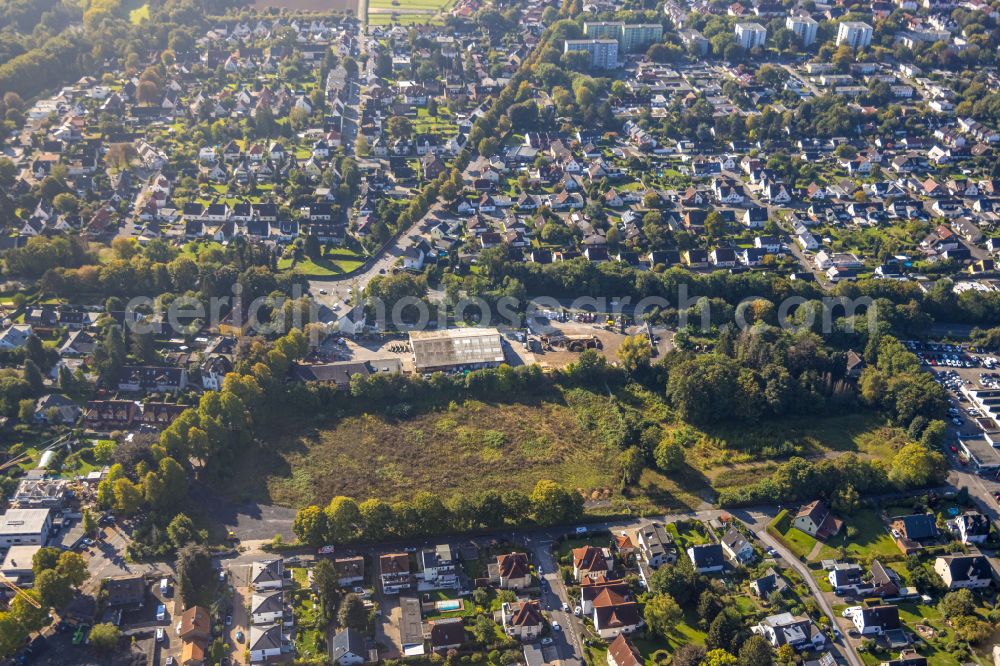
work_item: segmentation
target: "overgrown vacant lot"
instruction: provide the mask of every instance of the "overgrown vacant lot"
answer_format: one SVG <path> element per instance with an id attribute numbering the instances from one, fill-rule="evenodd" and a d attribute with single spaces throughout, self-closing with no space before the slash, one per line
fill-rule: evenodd
<path id="1" fill-rule="evenodd" d="M 346 418 L 327 428 L 322 425 L 288 434 L 287 443 L 280 446 L 291 472 L 289 477 L 271 477 L 268 486 L 273 501 L 297 506 L 313 502 L 325 502 L 337 495 L 391 499 L 412 498 L 417 492 L 428 490 L 447 498 L 459 491 L 518 488 L 529 492 L 538 479 L 551 478 L 589 493 L 614 486 L 617 451 L 601 441 L 596 433 L 585 430 L 573 409 L 555 396 L 524 404 L 488 404 L 471 400 L 402 420 L 371 414 Z"/>
<path id="2" fill-rule="evenodd" d="M 591 513 L 646 512 L 699 509 L 714 500 L 716 490 L 756 482 L 792 454 L 812 458 L 853 453 L 888 460 L 905 438 L 873 414 L 855 414 L 786 419 L 753 427 L 718 427 L 699 430 L 678 423 L 661 396 L 632 384 L 617 390 L 615 398 L 581 389 L 555 389 L 515 402 L 483 402 L 472 400 L 416 409 L 410 417 L 399 418 L 379 412 L 336 419 L 319 415 L 314 421 L 274 429 L 269 448 L 277 453 L 249 456 L 241 462 L 247 469 L 234 477 L 243 479 L 268 469 L 265 501 L 286 505 L 326 504 L 333 496 L 346 495 L 361 500 L 376 497 L 391 501 L 410 498 L 422 491 L 430 491 L 445 499 L 489 489 L 530 491 L 538 480 L 547 477 L 584 493 Z M 629 422 L 636 433 L 652 427 L 662 433 L 681 427 L 692 433 L 693 444 L 687 450 L 687 464 L 682 470 L 668 473 L 649 467 L 624 495 L 618 487 L 618 459 L 622 446 L 629 442 Z"/>

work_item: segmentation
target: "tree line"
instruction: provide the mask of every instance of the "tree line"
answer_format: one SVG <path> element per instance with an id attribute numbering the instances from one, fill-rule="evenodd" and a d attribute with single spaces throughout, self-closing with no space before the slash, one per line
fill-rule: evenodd
<path id="1" fill-rule="evenodd" d="M 564 488 L 553 480 L 541 479 L 529 495 L 515 488 L 502 492 L 491 490 L 472 496 L 459 495 L 446 501 L 429 492 L 420 492 L 410 501 L 387 502 L 378 498 L 371 498 L 359 503 L 352 498 L 339 496 L 333 498 L 327 506 L 308 505 L 297 512 L 292 529 L 300 542 L 314 546 L 362 541 L 375 542 L 392 538 L 403 539 L 484 529 L 500 529 L 511 526 L 563 524 L 577 520 L 583 513 L 583 499 L 579 493 Z"/>

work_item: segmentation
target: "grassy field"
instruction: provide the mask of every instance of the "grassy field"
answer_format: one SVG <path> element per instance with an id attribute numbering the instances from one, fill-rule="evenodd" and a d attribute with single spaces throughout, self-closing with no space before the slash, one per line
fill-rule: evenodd
<path id="1" fill-rule="evenodd" d="M 454 4 L 455 0 L 369 0 L 367 10 L 369 24 L 374 25 L 428 23 L 443 23 L 443 14 L 449 10 Z"/>
<path id="2" fill-rule="evenodd" d="M 787 420 L 761 429 L 694 431 L 696 443 L 687 449 L 687 465 L 679 472 L 665 473 L 648 466 L 636 484 L 622 492 L 617 481 L 618 461 L 629 419 L 640 418 L 667 431 L 680 427 L 662 397 L 632 384 L 619 390 L 611 402 L 604 393 L 554 388 L 543 394 L 512 401 L 489 403 L 474 401 L 424 405 L 418 400 L 411 415 L 397 418 L 378 413 L 337 416 L 326 414 L 284 425 L 263 436 L 275 444 L 241 459 L 235 478 L 258 478 L 262 469 L 268 470 L 266 483 L 233 488 L 229 494 L 291 506 L 325 503 L 338 494 L 352 496 L 360 501 L 374 496 L 390 501 L 411 498 L 420 491 L 430 491 L 445 499 L 484 488 L 531 490 L 539 478 L 553 479 L 584 494 L 590 514 L 651 514 L 666 510 L 699 510 L 714 500 L 718 488 L 756 482 L 790 454 L 816 458 L 851 451 L 883 458 L 888 438 L 878 436 L 883 423 L 873 416 L 856 415 Z M 809 556 L 816 541 L 786 526 L 782 531 L 798 555 Z M 859 544 L 875 544 L 881 554 L 884 546 L 861 518 Z"/>
<path id="3" fill-rule="evenodd" d="M 319 422 L 308 428 L 279 434 L 283 441 L 278 447 L 288 474 L 270 477 L 267 488 L 275 502 L 297 506 L 317 502 L 327 502 L 332 496 L 379 497 L 388 500 L 409 498 L 421 491 L 430 490 L 446 497 L 471 488 L 519 488 L 528 492 L 540 478 L 551 478 L 588 493 L 614 487 L 617 452 L 583 428 L 570 408 L 555 397 L 522 404 L 492 404 L 470 401 L 402 420 L 372 414 L 350 417 L 335 424 Z"/>
<path id="4" fill-rule="evenodd" d="M 846 528 L 838 535 L 828 540 L 826 544 L 820 553 L 820 559 L 827 558 L 835 556 L 835 549 L 842 547 L 846 549 L 848 557 L 883 557 L 901 554 L 886 526 L 874 511 L 865 509 L 857 512 L 845 520 L 846 524 L 858 532 L 852 537 L 848 538 Z"/>
<path id="5" fill-rule="evenodd" d="M 787 510 L 783 510 L 776 517 L 769 526 L 769 531 L 783 541 L 786 547 L 801 559 L 805 559 L 818 543 L 813 537 L 792 526 L 792 517 Z"/>
<path id="6" fill-rule="evenodd" d="M 295 270 L 309 277 L 326 277 L 344 274 L 359 268 L 364 262 L 364 257 L 345 249 L 332 252 L 315 261 L 306 258 L 294 264 L 291 258 L 284 258 L 278 261 L 278 270 Z"/>

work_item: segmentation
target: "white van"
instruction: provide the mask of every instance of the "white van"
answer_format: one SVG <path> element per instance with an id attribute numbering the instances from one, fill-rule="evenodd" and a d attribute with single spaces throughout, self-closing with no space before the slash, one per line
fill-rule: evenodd
<path id="1" fill-rule="evenodd" d="M 160 586 L 160 594 L 166 596 L 169 592 L 169 582 L 168 578 L 164 577 L 165 578 L 161 578 L 159 588 Z"/>

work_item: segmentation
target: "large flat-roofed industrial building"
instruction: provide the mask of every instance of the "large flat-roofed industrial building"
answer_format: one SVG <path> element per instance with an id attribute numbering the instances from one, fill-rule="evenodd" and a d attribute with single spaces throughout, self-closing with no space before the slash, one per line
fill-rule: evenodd
<path id="1" fill-rule="evenodd" d="M 410 332 L 409 338 L 414 360 L 415 369 L 419 372 L 426 372 L 456 370 L 468 370 L 495 367 L 503 363 L 505 359 L 500 333 L 496 328 L 463 328 L 450 330 Z"/>
<path id="2" fill-rule="evenodd" d="M 34 508 L 32 509 L 9 509 L 0 518 L 0 547 L 7 547 L 17 545 L 45 545 L 51 526 L 51 511 L 47 508 Z"/>

